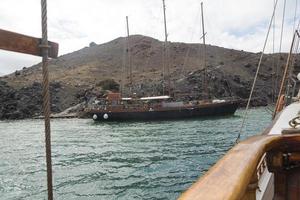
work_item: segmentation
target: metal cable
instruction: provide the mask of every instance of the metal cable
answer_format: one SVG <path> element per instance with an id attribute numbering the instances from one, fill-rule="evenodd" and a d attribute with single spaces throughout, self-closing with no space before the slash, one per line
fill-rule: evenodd
<path id="1" fill-rule="evenodd" d="M 293 32 L 294 34 L 295 30 L 297 30 L 295 26 L 296 25 L 297 11 L 298 4 L 298 0 L 296 0 L 295 7 L 294 17 L 293 22 Z"/>
<path id="2" fill-rule="evenodd" d="M 279 90 L 277 101 L 275 107 L 275 109 L 273 115 L 273 119 L 274 119 L 276 114 L 277 114 L 279 103 L 280 105 L 280 98 L 283 93 L 284 87 L 284 85 L 286 81 L 287 76 L 288 68 L 290 64 L 291 54 L 293 53 L 294 45 L 295 40 L 297 31 L 293 34 L 293 38 L 292 40 L 290 49 L 287 60 L 283 75 L 281 81 L 280 89 Z"/>
<path id="3" fill-rule="evenodd" d="M 127 51 L 126 44 L 126 39 L 124 39 L 123 46 L 122 64 L 121 75 L 121 86 L 120 88 L 121 96 L 125 96 L 125 81 L 127 77 L 126 70 L 126 60 L 125 62 L 126 56 L 126 49 Z"/>
<path id="4" fill-rule="evenodd" d="M 258 65 L 254 79 L 251 90 L 247 103 L 246 109 L 244 115 L 241 127 L 237 137 L 235 143 L 238 143 L 244 126 L 247 116 L 250 103 L 253 94 L 254 88 L 255 87 L 258 75 L 261 65 L 262 60 L 266 46 L 268 39 L 271 27 L 272 27 L 273 17 L 274 19 L 275 11 L 277 6 L 278 0 L 276 0 L 274 7 L 273 12 L 269 25 L 267 33 L 264 44 L 263 48 Z"/>
<path id="5" fill-rule="evenodd" d="M 299 37 L 297 37 L 297 42 L 295 38 L 295 43 L 293 51 L 294 53 L 291 57 L 291 66 L 289 70 L 289 77 L 291 77 L 294 70 L 294 68 L 296 60 L 296 56 L 298 52 L 299 48 L 300 37 L 299 39 Z"/>
<path id="6" fill-rule="evenodd" d="M 273 42 L 272 49 L 273 58 L 272 61 L 272 71 L 271 75 L 272 81 L 271 79 L 272 87 L 272 102 L 276 101 L 275 100 L 275 76 L 274 78 L 275 72 L 273 71 L 276 71 L 275 66 L 276 59 L 274 55 L 275 53 L 275 42 L 276 30 L 275 32 L 276 22 L 275 22 L 276 20 L 274 15 L 273 26 L 273 33 L 272 44 Z M 275 6 L 275 0 L 274 1 L 273 0 Z"/>
<path id="7" fill-rule="evenodd" d="M 152 56 L 151 54 L 154 48 L 153 41 L 155 41 L 151 39 L 150 48 L 148 48 L 148 50 L 146 54 L 147 56 L 146 61 L 144 63 L 146 64 L 144 65 L 146 70 L 151 68 L 152 69 L 154 69 L 153 72 L 154 72 L 153 77 L 154 77 L 156 69 L 155 68 L 156 66 L 152 64 L 150 67 L 150 60 Z M 154 94 L 156 95 L 160 95 L 156 93 L 158 92 L 156 92 L 152 91 L 153 96 Z M 160 78 L 160 77 L 158 77 L 158 81 Z M 149 71 L 151 72 L 153 71 L 151 70 Z M 158 75 L 160 76 L 160 74 Z"/>
<path id="8" fill-rule="evenodd" d="M 282 44 L 283 36 L 284 24 L 285 16 L 286 4 L 286 0 L 284 0 L 283 14 L 282 18 L 281 29 L 280 40 L 279 49 L 278 53 L 279 52 L 276 68 L 275 87 L 275 93 L 276 95 L 279 85 L 278 85 L 279 83 L 279 76 L 278 78 L 279 70 L 279 64 L 281 56 L 281 52 Z"/>
<path id="9" fill-rule="evenodd" d="M 294 53 L 295 51 L 295 55 L 294 54 L 292 55 L 291 56 L 291 68 L 289 70 L 289 75 L 290 77 L 293 71 L 296 57 L 297 56 L 295 56 L 297 53 L 299 46 L 299 37 L 297 38 L 298 40 L 298 42 L 294 42 L 297 44 L 294 47 L 293 51 Z M 296 0 L 295 7 L 294 17 L 293 22 L 293 34 L 296 31 L 297 32 L 299 28 L 299 26 L 300 20 L 299 22 L 297 28 L 296 25 L 297 12 L 298 0 Z"/>
<path id="10" fill-rule="evenodd" d="M 181 74 L 184 79 L 185 75 L 184 75 L 186 64 L 188 60 L 191 47 L 188 44 L 188 47 L 186 53 L 184 57 L 183 66 L 182 64 Z M 200 6 L 197 11 L 196 17 L 194 23 L 195 25 L 196 23 L 196 22 L 200 14 L 200 8 L 201 10 Z M 193 27 L 190 42 L 191 40 L 191 44 L 194 36 L 195 31 L 195 27 L 197 27 L 196 25 L 194 26 Z M 199 38 L 202 39 L 202 38 L 203 37 Z"/>
<path id="11" fill-rule="evenodd" d="M 50 96 L 49 92 L 48 63 L 48 53 L 49 45 L 48 47 L 47 25 L 47 0 L 41 0 L 42 18 L 42 41 L 41 45 L 42 51 L 42 58 L 43 80 L 43 89 L 42 93 L 43 97 L 43 107 L 45 126 L 45 136 L 46 154 L 47 176 L 47 178 L 48 200 L 53 200 L 53 196 L 52 175 L 52 171 L 51 150 L 51 140 L 50 119 Z"/>

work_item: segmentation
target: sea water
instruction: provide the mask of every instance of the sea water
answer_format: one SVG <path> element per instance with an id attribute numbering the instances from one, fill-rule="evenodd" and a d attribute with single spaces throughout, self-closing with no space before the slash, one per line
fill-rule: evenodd
<path id="1" fill-rule="evenodd" d="M 55 199 L 101 199 L 105 200 L 114 199 L 175 199 L 204 173 L 233 145 L 241 126 L 244 110 L 238 110 L 234 116 L 200 119 L 171 121 L 107 123 L 96 123 L 89 119 L 58 119 L 52 120 L 52 154 L 54 195 Z M 46 167 L 44 141 L 44 125 L 42 120 L 19 120 L 17 121 L 0 121 L 0 199 L 47 199 Z M 270 112 L 263 108 L 250 109 L 242 135 L 242 139 L 259 133 L 270 124 L 271 118 Z"/>

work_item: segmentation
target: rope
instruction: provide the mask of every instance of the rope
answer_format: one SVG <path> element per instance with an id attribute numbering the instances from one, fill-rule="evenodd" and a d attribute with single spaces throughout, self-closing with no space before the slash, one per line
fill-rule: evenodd
<path id="1" fill-rule="evenodd" d="M 267 34 L 265 39 L 263 48 L 258 65 L 254 80 L 252 86 L 250 94 L 248 99 L 246 108 L 243 119 L 242 124 L 240 128 L 240 130 L 236 139 L 235 143 L 238 143 L 240 139 L 241 134 L 246 120 L 248 113 L 249 106 L 251 101 L 255 85 L 256 85 L 256 83 L 259 71 L 261 66 L 262 60 L 266 46 L 268 39 L 273 20 L 275 13 L 276 8 L 278 1 L 279 0 L 276 0 L 274 7 L 273 12 L 268 29 Z"/>
<path id="2" fill-rule="evenodd" d="M 50 120 L 50 98 L 49 89 L 48 68 L 48 53 L 49 45 L 48 47 L 47 25 L 47 0 L 41 0 L 42 18 L 42 46 L 41 44 L 42 51 L 42 58 L 43 80 L 43 89 L 42 93 L 43 97 L 43 108 L 45 124 L 45 137 L 46 153 L 47 175 L 48 200 L 53 200 L 53 196 L 52 175 L 52 171 L 51 150 L 51 141 Z"/>
<path id="3" fill-rule="evenodd" d="M 279 76 L 278 78 L 279 70 L 279 65 L 281 54 L 282 42 L 283 38 L 284 22 L 285 17 L 286 5 L 286 0 L 284 0 L 283 14 L 282 18 L 281 29 L 280 39 L 279 52 L 276 68 L 276 73 L 275 88 L 275 90 L 276 88 L 275 93 L 277 93 L 277 90 L 279 86 L 278 83 L 279 85 Z"/>
<path id="4" fill-rule="evenodd" d="M 277 79 L 273 76 L 275 76 L 275 72 L 273 71 L 277 70 L 275 68 L 276 57 L 274 56 L 275 52 L 275 39 L 276 33 L 275 29 L 276 23 L 275 17 L 274 15 L 273 25 L 273 29 L 272 48 L 273 59 L 272 60 L 272 70 L 271 77 L 272 81 L 271 79 L 272 85 L 272 102 L 276 101 L 275 100 L 275 79 Z M 273 0 L 275 6 L 275 0 L 274 1 Z"/>
<path id="5" fill-rule="evenodd" d="M 275 116 L 277 113 L 278 108 L 280 99 L 281 95 L 282 96 L 284 88 L 284 85 L 286 81 L 288 70 L 290 64 L 291 58 L 293 52 L 295 40 L 297 34 L 297 30 L 293 35 L 293 37 L 290 49 L 287 60 L 283 75 L 281 81 L 281 83 L 278 95 L 277 101 L 275 106 L 275 110 L 272 117 L 275 118 Z"/>
<path id="6" fill-rule="evenodd" d="M 144 64 L 146 70 L 151 68 L 152 70 L 154 66 L 154 70 L 156 71 L 155 66 L 156 68 L 156 66 L 152 64 L 150 67 L 150 60 L 152 56 L 151 54 L 154 49 L 154 47 L 157 47 L 153 45 L 154 40 L 151 39 L 150 48 L 149 47 L 146 53 L 147 56 L 146 57 Z M 156 93 L 153 89 L 152 93 L 153 95 L 157 95 L 157 91 Z M 157 79 L 160 79 L 161 74 L 159 74 L 159 78 Z M 163 57 L 161 59 L 163 62 Z M 161 47 L 159 46 L 158 46 L 159 48 Z M 162 86 L 163 88 L 163 85 Z"/>
<path id="7" fill-rule="evenodd" d="M 296 0 L 295 5 L 295 9 L 293 23 L 293 31 L 294 33 L 296 29 L 297 30 L 295 26 L 296 25 L 297 11 L 298 4 L 298 0 Z"/>
<path id="8" fill-rule="evenodd" d="M 292 77 L 292 73 L 293 73 L 296 60 L 296 56 L 298 52 L 299 48 L 299 44 L 300 40 L 299 40 L 300 38 L 298 37 L 297 36 L 297 41 L 295 41 L 296 45 L 294 45 L 294 49 L 293 50 L 294 54 L 291 56 L 291 66 L 289 70 L 289 77 Z M 296 32 L 297 34 L 297 29 Z M 290 79 L 289 82 L 290 84 Z"/>
<path id="9" fill-rule="evenodd" d="M 300 116 L 298 116 L 289 121 L 289 125 L 293 128 L 297 128 L 297 126 L 300 126 Z"/>
<path id="10" fill-rule="evenodd" d="M 181 74 L 184 79 L 185 75 L 184 74 L 187 61 L 188 60 L 191 47 L 188 44 L 188 48 L 184 57 L 183 66 L 182 64 Z M 198 18 L 199 18 L 200 10 L 200 6 L 197 11 L 196 17 L 194 23 L 195 25 L 193 27 L 191 37 L 190 39 L 191 43 L 192 43 L 195 31 L 195 27 L 197 27 L 196 23 Z M 200 39 L 202 39 L 201 37 Z"/>
<path id="11" fill-rule="evenodd" d="M 125 96 L 125 81 L 127 77 L 126 68 L 126 49 L 127 51 L 126 44 L 126 40 L 124 37 L 123 49 L 122 62 L 121 77 L 121 89 L 120 87 L 121 96 Z"/>

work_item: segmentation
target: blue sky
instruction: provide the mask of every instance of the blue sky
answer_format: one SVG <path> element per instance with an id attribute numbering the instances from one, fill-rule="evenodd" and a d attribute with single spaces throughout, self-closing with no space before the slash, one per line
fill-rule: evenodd
<path id="1" fill-rule="evenodd" d="M 48 2 L 48 17 L 49 39 L 60 43 L 60 55 L 74 51 L 87 46 L 92 41 L 100 44 L 114 39 L 118 37 L 126 35 L 125 22 L 125 16 L 129 15 L 130 31 L 133 34 L 141 34 L 153 37 L 162 40 L 164 36 L 163 23 L 162 4 L 162 0 L 56 0 L 52 0 Z M 204 0 L 204 11 L 207 36 L 207 42 L 210 44 L 230 48 L 256 52 L 261 51 L 274 4 L 274 0 Z M 200 42 L 201 31 L 200 22 L 200 0 L 166 0 L 169 41 L 190 42 Z M 41 35 L 40 20 L 40 0 L 28 0 L 24 1 L 16 0 L 1 0 L 0 13 L 0 28 L 38 37 Z M 5 74 L 13 72 L 26 66 L 27 67 L 40 62 L 41 58 L 27 55 L 13 53 L 0 50 L 0 74 Z M 297 23 L 299 22 L 300 2 L 298 2 L 297 9 L 295 9 L 296 0 L 287 0 L 285 24 L 284 30 L 283 51 L 287 51 L 291 41 L 295 10 L 297 10 Z M 278 4 L 275 19 L 275 38 L 277 42 L 274 47 L 278 51 L 283 5 L 284 0 L 278 0 Z M 271 41 L 267 47 L 267 52 L 272 52 L 272 45 Z"/>

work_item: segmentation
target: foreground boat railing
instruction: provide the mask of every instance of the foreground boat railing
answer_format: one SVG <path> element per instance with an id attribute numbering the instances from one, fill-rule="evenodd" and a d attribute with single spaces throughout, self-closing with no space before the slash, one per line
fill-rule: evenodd
<path id="1" fill-rule="evenodd" d="M 266 153 L 265 153 L 261 159 L 257 167 L 257 176 L 258 180 L 259 180 L 266 169 L 267 168 Z"/>
<path id="2" fill-rule="evenodd" d="M 181 200 L 197 199 L 206 200 L 210 200 L 214 199 L 218 200 L 222 199 L 223 200 L 256 199 L 256 191 L 258 188 L 258 179 L 263 172 L 263 168 L 267 165 L 269 171 L 275 173 L 275 194 L 284 196 L 286 192 L 278 191 L 280 190 L 276 184 L 276 173 L 288 169 L 292 164 L 300 161 L 300 134 L 295 134 L 291 135 L 264 135 L 252 137 L 238 144 L 234 147 L 220 160 L 202 177 L 178 198 Z M 289 159 L 285 158 L 289 155 Z"/>

